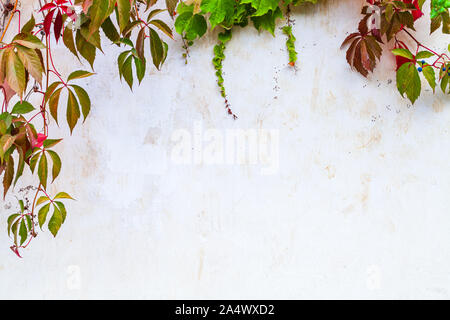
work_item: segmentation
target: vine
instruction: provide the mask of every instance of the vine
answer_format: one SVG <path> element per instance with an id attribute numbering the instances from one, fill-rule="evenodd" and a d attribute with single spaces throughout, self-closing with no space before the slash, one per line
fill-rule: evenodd
<path id="1" fill-rule="evenodd" d="M 289 56 L 288 65 L 295 66 L 297 59 L 294 31 L 290 18 L 290 7 L 317 3 L 317 0 L 185 0 L 165 0 L 166 9 L 153 9 L 157 0 L 40 0 L 36 2 L 39 7 L 24 24 L 18 0 L 4 0 L 1 5 L 0 29 L 0 86 L 3 99 L 0 117 L 0 173 L 3 177 L 3 198 L 16 185 L 28 167 L 31 173 L 36 175 L 36 184 L 26 189 L 33 192 L 32 199 L 18 199 L 19 210 L 7 218 L 7 230 L 13 241 L 11 250 L 20 257 L 20 251 L 28 246 L 41 230 L 46 226 L 53 236 L 57 235 L 67 216 L 65 201 L 74 199 L 65 192 L 49 193 L 48 186 L 60 175 L 63 161 L 55 150 L 62 139 L 50 137 L 49 127 L 50 121 L 62 126 L 62 113 L 72 135 L 78 124 L 84 122 L 91 112 L 91 101 L 88 93 L 82 86 L 83 79 L 95 75 L 92 71 L 98 52 L 103 52 L 103 35 L 112 43 L 123 49 L 117 58 L 118 74 L 130 88 L 144 80 L 150 61 L 157 70 L 161 69 L 167 57 L 169 46 L 165 41 L 174 39 L 171 28 L 159 18 L 166 13 L 174 20 L 175 29 L 181 36 L 185 50 L 184 57 L 186 63 L 190 47 L 210 30 L 219 29 L 212 62 L 216 72 L 217 82 L 228 114 L 237 120 L 228 99 L 224 83 L 223 72 L 226 45 L 231 40 L 233 28 L 246 27 L 251 23 L 260 32 L 267 31 L 274 36 L 277 21 L 285 15 L 288 23 L 280 30 L 287 37 L 286 46 Z M 419 98 L 423 79 L 434 90 L 439 86 L 444 94 L 450 93 L 450 53 L 438 52 L 417 39 L 415 35 L 415 21 L 423 17 L 422 9 L 426 0 L 367 0 L 357 30 L 344 40 L 342 48 L 347 47 L 346 58 L 351 67 L 365 77 L 374 70 L 383 53 L 381 44 L 387 45 L 396 60 L 396 78 L 398 91 L 413 103 Z M 446 34 L 450 34 L 449 0 L 430 0 L 430 34 L 440 29 Z M 53 45 L 61 42 L 77 59 L 86 61 L 92 70 L 72 70 L 66 75 L 61 73 L 58 67 L 61 62 L 53 54 Z M 415 45 L 410 49 L 403 39 L 408 37 Z M 18 30 L 11 29 L 12 21 L 17 17 Z M 40 103 L 30 103 L 35 95 Z"/>

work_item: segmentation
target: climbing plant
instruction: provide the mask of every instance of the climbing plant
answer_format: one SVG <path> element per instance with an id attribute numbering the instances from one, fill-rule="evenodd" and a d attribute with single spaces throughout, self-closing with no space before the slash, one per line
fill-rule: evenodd
<path id="1" fill-rule="evenodd" d="M 172 28 L 161 19 L 161 15 L 169 15 L 174 21 L 174 28 L 183 40 L 184 56 L 187 62 L 190 47 L 209 30 L 220 29 L 212 60 L 221 94 L 224 99 L 226 111 L 232 118 L 237 119 L 227 96 L 223 68 L 227 44 L 232 38 L 233 29 L 252 25 L 259 31 L 266 31 L 275 36 L 278 20 L 286 20 L 280 30 L 286 38 L 287 64 L 296 69 L 297 58 L 295 29 L 290 17 L 292 7 L 316 3 L 321 0 L 165 0 L 164 4 L 155 6 L 157 0 L 36 0 L 33 13 L 27 21 L 21 11 L 19 0 L 2 0 L 0 21 L 0 87 L 4 96 L 0 116 L 0 173 L 3 177 L 3 198 L 18 181 L 28 167 L 37 180 L 32 200 L 18 199 L 19 211 L 7 217 L 7 231 L 13 242 L 10 249 L 20 257 L 22 248 L 26 248 L 37 235 L 39 229 L 48 229 L 53 236 L 57 235 L 67 216 L 65 201 L 74 199 L 65 192 L 49 193 L 48 186 L 60 175 L 62 160 L 53 148 L 63 140 L 49 136 L 49 121 L 62 125 L 63 114 L 71 134 L 77 125 L 88 117 L 91 107 L 90 95 L 82 86 L 83 79 L 92 76 L 95 59 L 102 50 L 105 37 L 123 50 L 117 57 L 118 74 L 130 88 L 141 83 L 151 63 L 159 71 L 166 59 L 169 47 L 167 41 L 173 39 Z M 415 21 L 423 16 L 422 10 L 425 0 L 367 0 L 357 30 L 344 40 L 342 47 L 347 47 L 346 59 L 351 67 L 365 77 L 373 71 L 383 52 L 382 44 L 390 48 L 396 59 L 397 90 L 414 104 L 420 95 L 423 76 L 433 90 L 439 85 L 444 94 L 450 92 L 450 52 L 439 53 L 418 41 L 414 35 Z M 439 29 L 446 34 L 450 33 L 449 0 L 431 0 L 430 34 Z M 77 58 L 88 63 L 87 70 L 73 70 L 66 76 L 57 69 L 62 62 L 53 53 L 53 46 L 60 42 Z M 409 37 L 416 45 L 411 49 L 404 43 L 403 37 Z M 31 96 L 39 96 L 39 104 L 31 104 Z M 19 29 L 10 26 L 15 18 Z"/>

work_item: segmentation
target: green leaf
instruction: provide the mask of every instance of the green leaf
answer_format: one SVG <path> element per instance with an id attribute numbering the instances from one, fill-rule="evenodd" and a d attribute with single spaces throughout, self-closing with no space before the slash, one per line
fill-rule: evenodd
<path id="1" fill-rule="evenodd" d="M 120 32 L 124 32 L 123 31 L 128 24 L 128 23 L 130 19 L 130 12 L 131 8 L 130 1 L 128 0 L 117 0 L 117 7 L 118 17 Z"/>
<path id="2" fill-rule="evenodd" d="M 25 242 L 28 237 L 28 231 L 25 222 L 26 221 L 22 218 L 20 225 L 19 233 L 20 237 L 20 245 L 22 246 Z"/>
<path id="3" fill-rule="evenodd" d="M 133 85 L 132 64 L 133 58 L 133 57 L 131 54 L 125 61 L 123 64 L 121 72 L 122 72 L 122 75 L 129 86 L 131 90 Z"/>
<path id="4" fill-rule="evenodd" d="M 429 66 L 425 66 L 424 68 L 423 66 L 423 74 L 426 79 L 433 90 L 433 92 L 435 91 L 436 83 L 436 77 L 435 72 L 433 67 Z"/>
<path id="5" fill-rule="evenodd" d="M 48 228 L 55 238 L 61 226 L 63 221 L 63 217 L 62 214 L 56 206 L 54 206 L 54 212 L 48 224 Z"/>
<path id="6" fill-rule="evenodd" d="M 47 139 L 43 142 L 43 146 L 47 149 L 47 148 L 51 148 L 56 145 L 64 139 Z"/>
<path id="7" fill-rule="evenodd" d="M 25 164 L 24 157 L 24 152 L 22 148 L 17 148 L 17 149 L 19 156 L 19 161 L 17 170 L 16 175 L 14 182 L 14 186 L 15 186 L 19 178 L 22 176 Z"/>
<path id="8" fill-rule="evenodd" d="M 90 8 L 89 13 L 91 20 L 89 27 L 89 33 L 93 34 L 93 33 L 97 31 L 110 14 L 113 12 L 115 3 L 117 1 L 105 0 L 93 0 L 92 6 Z"/>
<path id="9" fill-rule="evenodd" d="M 242 0 L 241 3 L 250 3 L 255 10 L 256 8 L 256 12 L 252 15 L 255 16 L 261 16 L 265 14 L 270 10 L 275 11 L 278 6 L 279 1 L 277 0 Z"/>
<path id="10" fill-rule="evenodd" d="M 414 59 L 414 57 L 413 55 L 409 50 L 401 48 L 397 48 L 392 50 L 392 53 L 397 56 L 401 56 L 409 59 L 412 60 Z"/>
<path id="11" fill-rule="evenodd" d="M 81 34 L 80 30 L 78 30 L 76 34 L 76 43 L 77 49 L 81 56 L 87 60 L 91 66 L 91 68 L 93 68 L 94 60 L 95 62 L 96 52 L 96 47 L 87 41 Z"/>
<path id="12" fill-rule="evenodd" d="M 57 153 L 51 150 L 47 150 L 47 152 L 50 156 L 52 159 L 53 164 L 52 169 L 52 183 L 57 178 L 61 170 L 61 160 Z"/>
<path id="13" fill-rule="evenodd" d="M 144 59 L 144 63 L 141 59 L 134 57 L 134 59 L 136 70 L 136 74 L 140 85 L 145 75 L 146 65 L 145 61 Z"/>
<path id="14" fill-rule="evenodd" d="M 9 159 L 6 164 L 6 169 L 4 173 L 3 181 L 4 193 L 4 199 L 12 183 L 14 175 L 14 161 L 12 156 L 10 156 Z"/>
<path id="15" fill-rule="evenodd" d="M 0 159 L 3 159 L 4 156 L 7 151 L 13 144 L 16 138 L 16 136 L 12 136 L 9 134 L 4 134 L 4 135 L 0 137 Z"/>
<path id="16" fill-rule="evenodd" d="M 91 102 L 89 96 L 85 90 L 81 87 L 77 85 L 72 85 L 70 86 L 74 89 L 80 103 L 84 119 L 85 121 L 91 109 Z"/>
<path id="17" fill-rule="evenodd" d="M 48 169 L 48 165 L 47 158 L 44 152 L 43 152 L 39 162 L 38 169 L 38 174 L 40 182 L 44 188 L 45 190 L 47 186 Z"/>
<path id="18" fill-rule="evenodd" d="M 62 219 L 62 223 L 64 223 L 67 215 L 67 212 L 65 206 L 62 202 L 56 201 L 55 200 L 54 205 L 58 206 L 58 208 L 62 215 L 63 221 Z"/>
<path id="19" fill-rule="evenodd" d="M 20 46 L 17 46 L 17 53 L 25 68 L 29 73 L 38 83 L 42 83 L 42 73 L 44 72 L 44 68 L 41 61 L 40 57 L 38 55 L 36 50 Z"/>
<path id="20" fill-rule="evenodd" d="M 59 199 L 67 199 L 74 200 L 70 195 L 64 192 L 59 192 L 54 198 L 54 200 Z"/>
<path id="21" fill-rule="evenodd" d="M 50 200 L 47 196 L 43 196 L 39 197 L 36 203 L 36 206 L 38 206 L 43 203 Z"/>
<path id="22" fill-rule="evenodd" d="M 428 51 L 421 51 L 419 52 L 418 52 L 416 56 L 416 60 L 429 58 L 433 56 L 434 56 L 434 54 Z"/>
<path id="23" fill-rule="evenodd" d="M 79 118 L 80 118 L 80 110 L 78 102 L 73 92 L 72 92 L 69 88 L 68 93 L 67 111 L 66 114 L 67 122 L 69 126 L 71 132 L 72 134 L 73 130 L 77 123 Z"/>
<path id="24" fill-rule="evenodd" d="M 168 25 L 164 22 L 158 19 L 157 19 L 150 21 L 149 24 L 152 24 L 164 33 L 169 37 L 173 39 L 173 36 L 172 31 Z"/>
<path id="25" fill-rule="evenodd" d="M 201 4 L 201 10 L 206 13 L 211 13 L 209 20 L 211 24 L 211 28 L 213 29 L 219 24 L 225 21 L 228 22 L 232 20 L 234 12 L 235 4 L 236 2 L 233 0 L 203 0 Z M 267 10 L 261 13 L 261 15 L 268 11 L 269 9 L 268 7 Z M 245 1 L 251 2 L 251 0 L 243 0 L 242 3 Z M 276 7 L 278 4 L 278 0 L 276 0 Z M 275 0 L 270 0 L 271 2 L 275 2 Z M 259 0 L 255 0 L 256 3 Z"/>
<path id="26" fill-rule="evenodd" d="M 402 96 L 406 93 L 409 100 L 414 104 L 420 94 L 421 90 L 421 83 L 420 79 L 419 74 L 414 64 L 415 63 L 405 63 L 398 69 L 396 78 L 397 82 L 397 87 L 399 91 Z"/>
<path id="27" fill-rule="evenodd" d="M 38 215 L 38 220 L 40 229 L 42 230 L 42 226 L 43 226 L 46 220 L 48 212 L 49 212 L 50 206 L 51 203 L 48 203 L 39 210 Z"/>
<path id="28" fill-rule="evenodd" d="M 21 101 L 23 102 L 18 101 L 14 106 L 11 112 L 13 114 L 26 114 L 34 110 L 36 110 L 35 109 L 32 104 L 26 101 Z"/>
<path id="29" fill-rule="evenodd" d="M 22 218 L 20 225 L 19 234 L 21 239 L 20 241 L 20 245 L 24 245 L 23 244 L 26 240 L 28 236 L 28 233 L 24 218 L 23 220 Z"/>
<path id="30" fill-rule="evenodd" d="M 42 153 L 38 153 L 36 154 L 30 159 L 30 163 L 29 166 L 32 173 L 34 173 L 35 168 L 41 154 Z"/>
<path id="31" fill-rule="evenodd" d="M 43 49 L 46 47 L 45 46 L 38 37 L 28 34 L 24 37 L 21 37 L 17 39 L 16 39 L 12 42 L 15 43 L 31 49 Z"/>
<path id="32" fill-rule="evenodd" d="M 49 100 L 49 105 L 50 113 L 55 120 L 58 125 L 58 110 L 59 100 L 62 88 L 59 88 L 52 94 Z"/>
<path id="33" fill-rule="evenodd" d="M 35 26 L 35 20 L 33 15 L 32 13 L 30 20 L 22 27 L 21 32 L 24 33 L 31 33 L 33 29 Z"/>
<path id="34" fill-rule="evenodd" d="M 274 36 L 275 26 L 276 20 L 282 18 L 283 14 L 278 6 L 274 11 L 272 10 L 268 11 L 266 14 L 259 16 L 251 17 L 252 22 L 253 21 L 255 28 L 260 32 L 262 28 L 268 31 Z"/>
<path id="35" fill-rule="evenodd" d="M 5 52 L 3 58 L 7 58 L 6 61 L 6 80 L 13 91 L 14 90 L 22 99 L 26 84 L 26 79 L 25 68 L 18 56 L 14 51 L 10 50 Z"/>
<path id="36" fill-rule="evenodd" d="M 108 39 L 114 43 L 118 42 L 120 39 L 120 35 L 116 29 L 110 17 L 108 17 L 103 23 L 101 27 L 102 27 L 103 32 L 104 32 Z"/>
<path id="37" fill-rule="evenodd" d="M 8 236 L 10 236 L 11 227 L 13 223 L 16 219 L 16 218 L 20 216 L 20 214 L 13 214 L 9 216 L 7 220 L 8 227 L 7 228 L 8 232 Z"/>
<path id="38" fill-rule="evenodd" d="M 78 70 L 73 72 L 68 76 L 67 81 L 68 82 L 72 80 L 85 78 L 91 76 L 95 74 L 87 71 L 82 70 Z"/>
<path id="39" fill-rule="evenodd" d="M 179 0 L 166 0 L 166 6 L 169 13 L 169 14 L 173 17 L 176 7 L 177 4 Z"/>
<path id="40" fill-rule="evenodd" d="M 164 55 L 164 51 L 162 42 L 157 32 L 150 28 L 150 46 L 153 63 L 158 70 L 160 69 Z"/>
<path id="41" fill-rule="evenodd" d="M 75 43 L 72 29 L 68 26 L 64 29 L 63 38 L 63 42 L 65 46 L 69 49 L 69 51 L 79 59 L 78 53 L 75 46 Z"/>

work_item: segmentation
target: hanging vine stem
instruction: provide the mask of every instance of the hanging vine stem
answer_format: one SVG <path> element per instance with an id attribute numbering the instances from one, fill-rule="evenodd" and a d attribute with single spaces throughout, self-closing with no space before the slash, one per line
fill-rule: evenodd
<path id="1" fill-rule="evenodd" d="M 287 25 L 282 28 L 283 33 L 287 36 L 286 45 L 289 55 L 289 65 L 295 68 L 295 66 L 297 59 L 297 53 L 295 47 L 295 43 L 296 39 L 292 32 L 292 21 L 290 18 L 290 11 L 291 13 L 290 5 L 287 5 L 286 14 L 286 19 Z"/>
<path id="2" fill-rule="evenodd" d="M 224 85 L 223 70 L 223 61 L 225 58 L 224 52 L 226 48 L 226 43 L 231 40 L 232 36 L 231 30 L 226 30 L 218 35 L 219 42 L 214 48 L 214 53 L 213 64 L 216 70 L 217 82 L 222 96 L 225 100 L 225 107 L 228 114 L 232 116 L 235 120 L 238 118 L 231 109 L 231 106 L 228 101 Z"/>

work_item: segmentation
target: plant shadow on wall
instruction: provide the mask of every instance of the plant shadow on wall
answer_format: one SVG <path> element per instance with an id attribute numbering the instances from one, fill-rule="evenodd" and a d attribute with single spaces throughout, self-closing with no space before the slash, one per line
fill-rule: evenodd
<path id="1" fill-rule="evenodd" d="M 166 59 L 170 41 L 173 37 L 172 29 L 160 17 L 167 14 L 174 20 L 174 28 L 183 38 L 184 57 L 187 61 L 190 46 L 198 39 L 206 35 L 208 29 L 220 29 L 212 60 L 221 94 L 224 99 L 226 112 L 235 119 L 226 91 L 222 73 L 227 43 L 231 40 L 234 29 L 253 25 L 258 31 L 266 31 L 274 35 L 278 20 L 285 20 L 282 30 L 288 53 L 288 64 L 294 68 L 298 57 L 290 14 L 292 6 L 313 5 L 321 0 L 185 0 L 165 0 L 165 9 L 155 9 L 156 0 L 35 0 L 38 8 L 27 21 L 21 13 L 18 0 L 2 1 L 0 21 L 0 85 L 3 96 L 2 110 L 0 116 L 0 173 L 3 177 L 4 197 L 17 182 L 27 168 L 37 176 L 37 187 L 31 187 L 32 197 L 18 200 L 20 210 L 7 218 L 7 232 L 13 240 L 11 250 L 20 257 L 20 250 L 27 247 L 45 225 L 55 237 L 67 216 L 65 202 L 73 198 L 63 191 L 52 195 L 47 191 L 48 184 L 57 178 L 61 170 L 61 157 L 52 149 L 62 140 L 49 138 L 49 121 L 60 124 L 63 111 L 70 132 L 90 114 L 91 102 L 88 94 L 78 82 L 82 79 L 93 75 L 91 71 L 75 70 L 66 76 L 58 72 L 60 62 L 51 47 L 60 42 L 78 59 L 87 61 L 92 71 L 96 56 L 103 51 L 101 34 L 124 50 L 117 58 L 119 75 L 131 88 L 142 81 L 150 64 L 159 70 Z M 368 0 L 362 9 L 362 18 L 356 31 L 345 39 L 342 46 L 347 47 L 346 58 L 351 67 L 365 77 L 373 71 L 382 54 L 381 44 L 387 44 L 396 58 L 397 87 L 400 94 L 414 103 L 420 95 L 423 77 L 434 92 L 438 85 L 445 94 L 449 93 L 450 65 L 449 53 L 439 53 L 422 43 L 414 36 L 416 20 L 422 18 L 425 0 Z M 430 34 L 439 29 L 444 33 L 450 33 L 449 0 L 431 0 Z M 410 49 L 403 40 L 407 36 L 417 44 Z M 30 103 L 32 96 L 38 96 L 39 105 Z M 19 28 L 11 28 L 13 19 Z M 17 101 L 14 105 L 10 106 L 11 100 Z"/>

